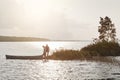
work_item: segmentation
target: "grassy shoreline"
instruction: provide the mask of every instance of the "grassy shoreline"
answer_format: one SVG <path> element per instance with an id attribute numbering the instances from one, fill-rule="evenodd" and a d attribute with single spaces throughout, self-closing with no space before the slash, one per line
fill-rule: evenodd
<path id="1" fill-rule="evenodd" d="M 48 57 L 48 59 L 57 60 L 84 60 L 95 61 L 110 62 L 117 61 L 114 59 L 110 57 L 115 56 L 120 56 L 120 45 L 118 43 L 114 42 L 99 42 L 95 44 L 91 44 L 82 48 L 81 50 L 74 50 L 70 49 L 72 50 L 64 49 L 58 50 L 54 52 L 53 53 L 53 54 Z"/>

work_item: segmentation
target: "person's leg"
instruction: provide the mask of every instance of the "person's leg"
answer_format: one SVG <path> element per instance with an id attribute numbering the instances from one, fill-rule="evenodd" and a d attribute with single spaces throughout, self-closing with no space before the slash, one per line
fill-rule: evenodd
<path id="1" fill-rule="evenodd" d="M 46 56 L 44 52 L 42 56 L 43 58 L 44 60 Z"/>
<path id="2" fill-rule="evenodd" d="M 46 51 L 44 54 L 44 59 L 46 59 Z"/>
<path id="3" fill-rule="evenodd" d="M 47 56 L 49 56 L 49 52 L 47 52 Z"/>
<path id="4" fill-rule="evenodd" d="M 46 51 L 46 56 L 47 58 L 48 54 Z"/>

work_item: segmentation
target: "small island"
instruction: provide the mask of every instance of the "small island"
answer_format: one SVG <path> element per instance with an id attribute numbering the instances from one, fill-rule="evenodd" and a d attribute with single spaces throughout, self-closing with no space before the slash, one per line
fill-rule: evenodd
<path id="1" fill-rule="evenodd" d="M 98 27 L 99 37 L 100 38 L 96 38 L 92 41 L 94 42 L 90 44 L 89 45 L 84 47 L 80 50 L 65 50 L 67 49 L 58 50 L 54 52 L 53 53 L 52 55 L 48 57 L 49 59 L 62 60 L 95 60 L 93 59 L 98 60 L 96 59 L 106 60 L 106 57 L 113 56 L 120 56 L 120 44 L 118 43 L 118 39 L 116 39 L 116 30 L 114 24 L 112 24 L 112 22 L 110 18 L 106 16 L 103 20 L 103 18 L 100 18 L 100 26 Z"/>

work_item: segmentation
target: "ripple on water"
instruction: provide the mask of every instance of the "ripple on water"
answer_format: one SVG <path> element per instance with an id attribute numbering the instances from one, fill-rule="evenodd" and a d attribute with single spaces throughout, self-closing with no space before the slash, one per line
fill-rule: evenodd
<path id="1" fill-rule="evenodd" d="M 0 80 L 80 80 L 84 79 L 88 80 L 93 79 L 107 79 L 111 80 L 117 78 L 115 79 L 120 79 L 120 75 L 118 74 L 120 71 L 120 67 L 116 66 L 118 65 L 113 65 L 108 63 L 96 62 L 78 61 L 59 61 L 49 60 L 46 62 L 41 61 L 43 60 L 5 60 L 5 59 L 0 61 Z"/>

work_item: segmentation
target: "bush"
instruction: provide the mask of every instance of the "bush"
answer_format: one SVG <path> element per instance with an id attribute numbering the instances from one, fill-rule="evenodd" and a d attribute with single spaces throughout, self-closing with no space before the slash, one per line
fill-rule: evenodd
<path id="1" fill-rule="evenodd" d="M 99 42 L 95 44 L 91 44 L 81 49 L 81 51 L 88 51 L 91 56 L 120 56 L 120 47 L 119 43 L 115 42 L 111 42 L 103 41 L 104 42 Z"/>

